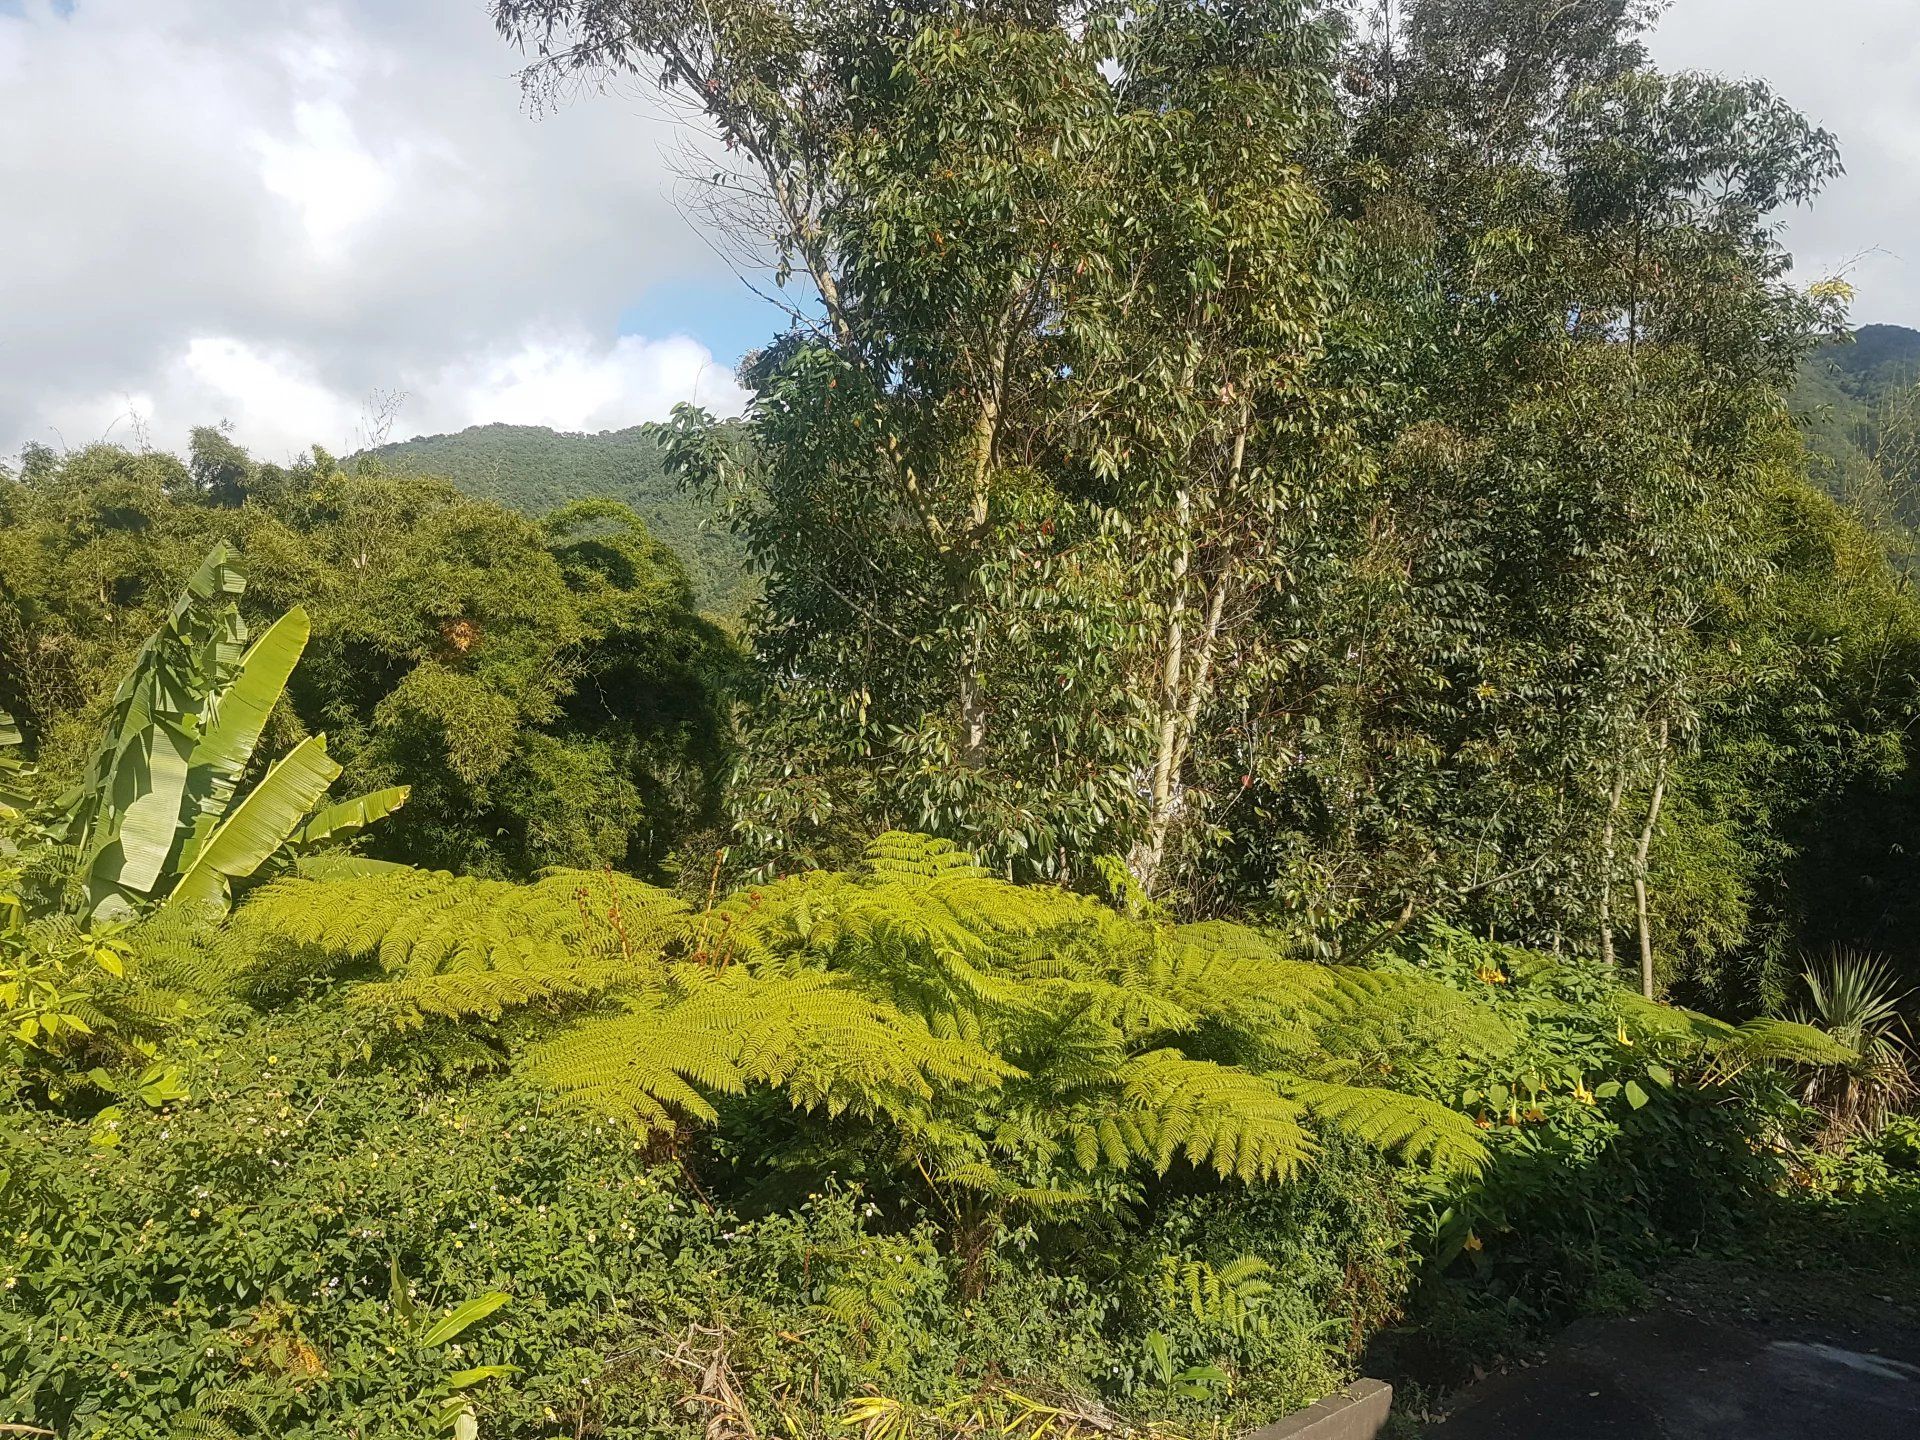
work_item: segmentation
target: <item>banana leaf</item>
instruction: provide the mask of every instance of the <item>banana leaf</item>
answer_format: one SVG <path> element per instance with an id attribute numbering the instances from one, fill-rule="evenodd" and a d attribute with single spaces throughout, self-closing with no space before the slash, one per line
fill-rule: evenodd
<path id="1" fill-rule="evenodd" d="M 367 793 L 326 807 L 312 816 L 293 837 L 292 844 L 296 849 L 305 850 L 324 842 L 343 840 L 395 812 L 408 798 L 410 786 L 398 786 Z"/>
<path id="2" fill-rule="evenodd" d="M 180 689 L 177 683 L 161 678 L 161 670 L 192 672 L 195 652 L 220 653 L 216 635 L 230 645 L 235 636 L 244 636 L 232 598 L 244 591 L 245 583 L 225 543 L 215 545 L 175 600 L 160 625 L 144 643 L 115 692 L 100 737 L 83 770 L 81 779 L 58 803 L 73 815 L 76 832 L 91 830 L 98 810 L 108 804 L 114 791 L 113 772 L 164 703 L 162 699 Z M 104 842 L 98 837 L 91 848 L 99 850 Z"/>
<path id="3" fill-rule="evenodd" d="M 5 710 L 0 710 L 0 805 L 20 807 L 27 803 L 28 797 L 22 782 L 33 772 L 18 752 L 24 745 L 24 737 L 11 716 Z"/>
<path id="4" fill-rule="evenodd" d="M 170 718 L 156 718 L 145 730 L 145 772 L 138 769 L 138 749 L 120 763 L 134 762 L 134 774 L 144 781 L 120 811 L 116 847 L 100 856 L 103 863 L 95 867 L 94 882 L 149 894 L 157 882 L 178 834 L 195 737 Z"/>
<path id="5" fill-rule="evenodd" d="M 326 753 L 324 736 L 311 736 L 273 765 L 255 788 L 234 808 L 204 844 L 165 902 L 167 908 L 190 905 L 225 910 L 230 901 L 229 882 L 250 876 L 292 836 L 338 776 L 341 768 Z"/>
<path id="6" fill-rule="evenodd" d="M 248 647 L 226 686 L 207 703 L 200 738 L 191 756 L 188 789 L 195 803 L 191 830 L 181 852 L 180 867 L 189 869 L 231 804 L 235 788 L 252 755 L 264 727 L 301 656 L 311 633 L 306 611 L 297 606 L 280 617 Z"/>

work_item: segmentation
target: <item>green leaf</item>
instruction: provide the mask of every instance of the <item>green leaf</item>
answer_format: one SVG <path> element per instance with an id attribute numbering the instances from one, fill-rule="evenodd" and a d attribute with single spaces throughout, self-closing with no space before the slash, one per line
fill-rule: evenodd
<path id="1" fill-rule="evenodd" d="M 466 1301 L 430 1328 L 420 1341 L 422 1347 L 431 1348 L 453 1339 L 474 1324 L 490 1315 L 510 1301 L 511 1296 L 502 1292 L 490 1292 Z"/>
<path id="2" fill-rule="evenodd" d="M 520 1367 L 508 1364 L 490 1364 L 457 1371 L 447 1377 L 447 1383 L 454 1388 L 462 1388 L 488 1379 L 509 1377 L 520 1372 Z"/>
<path id="3" fill-rule="evenodd" d="M 400 1270 L 397 1255 L 390 1253 L 389 1264 L 390 1303 L 395 1313 L 404 1323 L 412 1324 L 418 1312 Z"/>
<path id="4" fill-rule="evenodd" d="M 24 806 L 28 799 L 25 789 L 17 783 L 33 773 L 22 757 L 11 752 L 24 747 L 24 737 L 10 714 L 0 708 L 0 806 Z"/>
<path id="5" fill-rule="evenodd" d="M 146 731 L 145 773 L 135 772 L 143 783 L 123 810 L 118 831 L 118 850 L 103 853 L 99 879 L 144 894 L 150 893 L 161 875 L 180 828 L 194 739 L 185 729 L 157 716 Z"/>
<path id="6" fill-rule="evenodd" d="M 1643 1107 L 1648 1101 L 1649 1097 L 1644 1088 L 1639 1085 L 1637 1081 L 1629 1080 L 1624 1083 L 1624 1092 L 1631 1108 L 1637 1110 Z"/>
<path id="7" fill-rule="evenodd" d="M 191 1093 L 178 1066 L 165 1062 L 155 1062 L 143 1072 L 131 1093 L 150 1107 L 156 1109 L 189 1099 Z"/>
<path id="8" fill-rule="evenodd" d="M 278 761 L 206 842 L 165 903 L 167 907 L 194 905 L 225 909 L 229 901 L 228 881 L 249 876 L 287 841 L 340 773 L 340 767 L 327 756 L 324 736 L 310 737 Z"/>
<path id="9" fill-rule="evenodd" d="M 396 786 L 368 793 L 323 808 L 304 824 L 293 838 L 293 845 L 304 850 L 327 841 L 342 840 L 390 815 L 404 804 L 410 793 L 410 786 Z"/>
<path id="10" fill-rule="evenodd" d="M 281 616 L 246 651 L 232 680 L 216 695 L 209 698 L 200 739 L 191 756 L 191 788 L 199 814 L 180 862 L 188 868 L 231 802 L 234 789 L 254 751 L 262 731 L 301 656 L 311 633 L 305 609 L 296 606 Z"/>

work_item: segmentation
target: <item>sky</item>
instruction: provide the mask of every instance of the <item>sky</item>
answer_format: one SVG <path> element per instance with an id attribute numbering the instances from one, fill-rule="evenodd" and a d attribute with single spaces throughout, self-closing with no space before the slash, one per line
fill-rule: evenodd
<path id="1" fill-rule="evenodd" d="M 1787 101 L 1838 136 L 1846 172 L 1811 207 L 1788 215 L 1786 234 L 1796 259 L 1796 276 L 1802 283 L 1836 275 L 1856 285 L 1855 323 L 1897 323 L 1920 328 L 1920 0 L 1675 0 L 1650 40 L 1654 60 L 1662 69 L 1702 69 L 1737 77 L 1766 79 Z"/>
<path id="2" fill-rule="evenodd" d="M 33 440 L 65 449 L 102 439 L 180 449 L 191 425 L 224 422 L 260 456 L 283 460 L 313 444 L 352 451 L 389 417 L 393 439 L 498 420 L 594 431 L 660 418 L 681 399 L 730 414 L 745 400 L 731 378 L 734 361 L 785 323 L 734 275 L 676 202 L 686 131 L 637 90 L 580 97 L 550 115 L 529 114 L 513 75 L 519 58 L 492 30 L 484 0 L 0 0 L 0 457 Z M 1857 286 L 1856 320 L 1920 324 L 1920 0 L 1676 0 L 1652 42 L 1660 64 L 1761 76 L 1840 138 L 1849 173 L 1788 227 L 1804 280 L 1842 273 Z"/>

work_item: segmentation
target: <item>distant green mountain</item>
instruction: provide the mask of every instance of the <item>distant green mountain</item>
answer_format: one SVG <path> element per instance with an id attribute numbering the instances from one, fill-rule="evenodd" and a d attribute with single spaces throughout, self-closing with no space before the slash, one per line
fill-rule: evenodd
<path id="1" fill-rule="evenodd" d="M 559 432 L 546 427 L 497 423 L 387 444 L 367 452 L 398 471 L 444 477 L 473 497 L 490 500 L 536 517 L 575 499 L 610 498 L 626 504 L 685 559 L 702 609 L 723 617 L 738 618 L 756 589 L 740 541 L 725 528 L 708 504 L 683 489 L 665 469 L 662 448 L 643 426 L 596 433 Z"/>
<path id="2" fill-rule="evenodd" d="M 1805 361 L 1790 401 L 1805 429 L 1817 479 L 1831 493 L 1868 516 L 1920 529 L 1920 330 L 1898 325 L 1876 324 L 1861 327 L 1848 339 L 1821 348 Z"/>

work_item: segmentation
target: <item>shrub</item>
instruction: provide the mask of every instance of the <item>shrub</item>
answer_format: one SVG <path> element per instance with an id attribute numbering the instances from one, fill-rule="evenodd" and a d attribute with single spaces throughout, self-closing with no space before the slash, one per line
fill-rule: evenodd
<path id="1" fill-rule="evenodd" d="M 400 1041 L 366 1059 L 335 1007 L 308 1002 L 227 1032 L 206 1031 L 180 1053 L 198 1101 L 95 1125 L 19 1111 L 0 1124 L 0 1198 L 15 1232 L 0 1277 L 0 1406 L 69 1437 L 193 1432 L 304 1437 L 424 1433 L 452 1395 L 470 1394 L 484 1435 L 696 1436 L 730 1405 L 799 1435 L 824 1434 L 851 1399 L 869 1391 L 915 1407 L 950 1403 L 995 1385 L 1096 1407 L 1104 1399 L 1142 1413 L 1182 1407 L 1139 1375 L 1144 1333 L 1171 1328 L 1181 1357 L 1223 1366 L 1234 1388 L 1225 1409 L 1262 1416 L 1335 1382 L 1349 1333 L 1329 1334 L 1328 1306 L 1370 1326 L 1406 1267 L 1382 1164 L 1344 1146 L 1306 1181 L 1243 1192 L 1192 1192 L 1143 1226 L 1016 1228 L 998 1237 L 990 1283 L 972 1295 L 931 1223 L 899 1221 L 856 1186 L 830 1183 L 785 1210 L 757 1213 L 704 1197 L 686 1172 L 615 1124 L 560 1114 L 510 1073 L 446 1083 L 407 1059 Z M 1164 1304 L 1192 1264 L 1226 1265 L 1240 1248 L 1267 1260 L 1272 1296 L 1236 1327 L 1214 1310 Z M 509 1299 L 446 1344 L 427 1345 L 428 1327 L 463 1302 L 498 1292 Z M 457 1386 L 460 1371 L 514 1366 Z"/>

